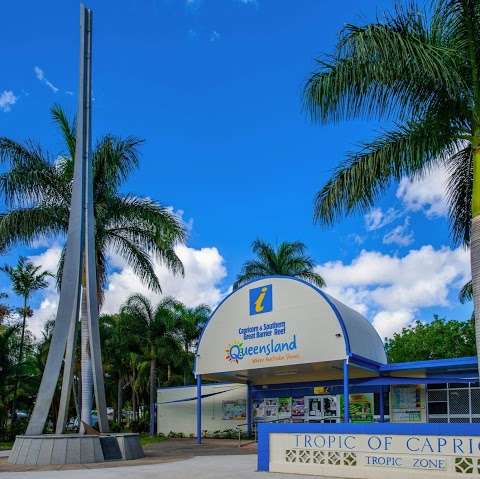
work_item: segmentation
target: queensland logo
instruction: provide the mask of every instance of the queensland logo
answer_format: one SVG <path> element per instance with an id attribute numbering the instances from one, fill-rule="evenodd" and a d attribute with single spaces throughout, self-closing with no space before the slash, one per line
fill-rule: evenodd
<path id="1" fill-rule="evenodd" d="M 250 315 L 254 315 L 268 312 L 272 311 L 273 307 L 272 292 L 272 284 L 256 288 L 254 288 L 249 290 L 249 295 Z"/>
<path id="2" fill-rule="evenodd" d="M 226 355 L 225 359 L 230 362 L 234 362 L 238 363 L 239 361 L 239 352 L 242 350 L 243 346 L 243 342 L 241 341 L 233 341 L 233 342 L 229 344 L 225 350 Z"/>
<path id="3" fill-rule="evenodd" d="M 247 357 L 255 357 L 262 356 L 267 357 L 273 354 L 277 353 L 293 351 L 297 349 L 296 335 L 294 335 L 290 341 L 276 341 L 272 339 L 266 344 L 244 346 L 243 341 L 234 341 L 229 344 L 225 350 L 226 354 L 225 359 L 231 362 L 235 362 L 238 364 L 239 361 Z"/>

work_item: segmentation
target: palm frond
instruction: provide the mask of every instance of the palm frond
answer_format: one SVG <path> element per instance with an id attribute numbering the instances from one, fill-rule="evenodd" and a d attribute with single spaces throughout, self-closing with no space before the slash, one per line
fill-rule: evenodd
<path id="1" fill-rule="evenodd" d="M 459 130 L 432 117 L 419 122 L 412 122 L 399 126 L 393 131 L 387 132 L 373 142 L 365 144 L 361 152 L 352 154 L 336 169 L 332 177 L 319 192 L 315 198 L 314 219 L 329 224 L 338 216 L 370 208 L 378 197 L 389 185 L 391 180 L 399 180 L 404 176 L 419 176 L 427 172 L 437 162 L 455 153 L 461 145 L 457 140 Z"/>
<path id="2" fill-rule="evenodd" d="M 468 245 L 470 241 L 470 232 L 472 213 L 471 205 L 472 197 L 473 171 L 472 151 L 471 146 L 468 146 L 450 157 L 447 163 L 447 168 L 449 175 L 447 186 L 447 193 L 449 208 L 450 227 L 453 240 L 456 244 L 461 243 Z"/>
<path id="3" fill-rule="evenodd" d="M 54 121 L 59 127 L 65 142 L 71 159 L 75 158 L 76 137 L 75 118 L 70 121 L 67 116 L 65 112 L 61 106 L 56 103 L 51 109 L 51 114 Z"/>
<path id="4" fill-rule="evenodd" d="M 473 290 L 472 281 L 470 280 L 462 287 L 459 293 L 459 299 L 462 304 L 464 304 L 473 300 Z"/>
<path id="5" fill-rule="evenodd" d="M 59 206 L 42 206 L 27 208 L 20 208 L 6 213 L 0 214 L 0 252 L 5 251 L 17 244 L 31 245 L 36 240 L 46 237 L 56 236 L 62 233 L 66 230 L 68 223 L 68 211 Z"/>
<path id="6" fill-rule="evenodd" d="M 310 76 L 306 84 L 304 94 L 305 104 L 313 119 L 323 122 L 373 116 L 382 117 L 392 113 L 408 118 L 425 112 L 439 91 L 452 98 L 466 86 L 462 78 L 458 73 L 459 51 L 440 34 L 445 23 L 439 12 L 435 12 L 433 21 L 428 26 L 415 4 L 403 10 L 397 10 L 395 16 L 388 16 L 384 21 L 361 27 L 347 25 L 344 29 L 335 55 L 328 59 L 318 61 L 320 70 Z"/>

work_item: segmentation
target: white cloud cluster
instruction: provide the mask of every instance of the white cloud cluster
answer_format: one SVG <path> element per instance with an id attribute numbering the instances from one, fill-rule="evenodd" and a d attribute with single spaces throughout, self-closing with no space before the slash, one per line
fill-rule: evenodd
<path id="1" fill-rule="evenodd" d="M 470 276 L 470 264 L 468 251 L 461 247 L 454 249 L 446 247 L 435 249 L 429 245 L 411 251 L 402 257 L 364 250 L 349 265 L 340 261 L 328 262 L 317 267 L 318 272 L 326 279 L 328 292 L 371 319 L 374 326 L 382 337 L 388 337 L 411 323 L 420 309 L 435 306 L 449 306 L 449 291 L 462 285 Z"/>
<path id="2" fill-rule="evenodd" d="M 218 285 L 227 274 L 223 258 L 216 247 L 196 249 L 185 246 L 177 246 L 176 251 L 184 266 L 185 276 L 173 276 L 165 266 L 156 262 L 154 267 L 161 284 L 163 296 L 172 296 L 189 305 L 194 306 L 205 303 L 212 306 L 218 303 L 222 297 L 222 292 Z M 161 295 L 150 290 L 141 283 L 130 267 L 125 264 L 121 258 L 115 257 L 111 261 L 121 268 L 109 276 L 102 312 L 109 313 L 117 312 L 119 308 L 131 294 L 139 292 L 155 302 L 159 300 Z"/>
<path id="3" fill-rule="evenodd" d="M 375 207 L 367 213 L 364 217 L 365 223 L 365 227 L 367 231 L 372 231 L 380 229 L 396 220 L 400 216 L 400 212 L 393 208 L 389 208 L 388 210 L 384 211 L 380 207 Z"/>
<path id="4" fill-rule="evenodd" d="M 59 88 L 57 87 L 46 78 L 44 72 L 40 67 L 36 66 L 34 68 L 34 72 L 37 79 L 46 85 L 55 93 L 59 92 Z"/>
<path id="5" fill-rule="evenodd" d="M 11 108 L 16 102 L 18 98 L 14 95 L 13 91 L 9 90 L 4 90 L 0 95 L 0 110 L 4 112 L 8 112 L 12 109 Z"/>
<path id="6" fill-rule="evenodd" d="M 116 313 L 129 296 L 135 293 L 141 293 L 148 297 L 154 304 L 159 301 L 162 295 L 171 295 L 188 305 L 193 306 L 204 304 L 214 306 L 224 297 L 219 285 L 227 274 L 223 258 L 216 247 L 196 249 L 185 246 L 177 246 L 176 251 L 183 263 L 185 271 L 184 277 L 172 275 L 162 264 L 155 262 L 154 267 L 163 290 L 162 294 L 154 293 L 142 284 L 129 266 L 119 257 L 115 255 L 110 257 L 111 265 L 117 270 L 108 276 L 108 284 L 102 309 L 102 313 Z M 55 280 L 51 279 L 47 290 L 43 294 L 43 299 L 29 322 L 29 328 L 35 336 L 40 337 L 43 326 L 47 320 L 54 318 L 58 305 L 58 295 L 55 285 Z M 30 257 L 31 261 L 48 271 L 56 273 L 61 251 L 61 245 L 53 245 L 40 255 Z"/>
<path id="7" fill-rule="evenodd" d="M 401 180 L 397 189 L 396 194 L 397 198 L 401 200 L 407 210 L 416 212 L 421 211 L 429 218 L 444 216 L 448 213 L 448 206 L 446 192 L 448 176 L 447 170 L 444 166 L 440 166 L 433 169 L 421 177 L 412 179 L 406 177 Z"/>
<path id="8" fill-rule="evenodd" d="M 403 223 L 395 227 L 391 231 L 384 235 L 383 240 L 383 244 L 394 244 L 400 246 L 406 246 L 410 245 L 413 241 L 413 232 L 409 231 L 410 222 L 410 218 L 406 217 Z"/>

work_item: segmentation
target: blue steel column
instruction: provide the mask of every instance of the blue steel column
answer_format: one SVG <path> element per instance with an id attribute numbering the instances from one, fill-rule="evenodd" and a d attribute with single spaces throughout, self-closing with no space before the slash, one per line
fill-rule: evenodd
<path id="1" fill-rule="evenodd" d="M 385 420 L 384 415 L 384 386 L 381 386 L 380 391 L 379 410 L 380 408 L 380 421 L 382 424 Z"/>
<path id="2" fill-rule="evenodd" d="M 344 362 L 343 368 L 343 372 L 344 378 L 343 376 L 344 409 L 344 422 L 347 423 L 349 422 L 349 370 L 348 357 Z"/>
<path id="3" fill-rule="evenodd" d="M 247 420 L 247 431 L 248 437 L 251 437 L 252 433 L 252 422 L 253 418 L 252 403 L 252 387 L 250 382 L 248 382 L 247 385 L 247 406 L 246 410 Z"/>
<path id="4" fill-rule="evenodd" d="M 201 380 L 201 376 L 197 374 L 196 381 L 197 388 L 196 411 L 196 443 L 201 445 L 202 439 L 202 401 Z"/>

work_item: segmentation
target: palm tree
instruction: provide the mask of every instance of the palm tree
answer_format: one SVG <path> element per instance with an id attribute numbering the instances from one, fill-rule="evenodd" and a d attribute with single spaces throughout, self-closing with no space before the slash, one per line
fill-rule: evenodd
<path id="1" fill-rule="evenodd" d="M 155 425 L 155 418 L 154 411 L 156 396 L 157 358 L 161 355 L 161 351 L 171 343 L 176 341 L 178 331 L 176 309 L 177 302 L 169 297 L 162 299 L 158 305 L 154 307 L 148 298 L 140 294 L 136 294 L 128 298 L 128 299 L 121 309 L 121 314 L 130 318 L 130 334 L 137 336 L 142 352 L 142 356 L 148 360 L 150 365 L 149 384 L 150 435 L 154 435 Z"/>
<path id="2" fill-rule="evenodd" d="M 22 256 L 19 259 L 15 267 L 7 265 L 0 267 L 0 271 L 6 273 L 10 280 L 13 291 L 23 299 L 23 303 L 21 308 L 19 308 L 22 318 L 21 336 L 19 353 L 17 361 L 17 377 L 14 389 L 12 403 L 12 419 L 16 420 L 16 394 L 18 387 L 18 381 L 19 377 L 18 370 L 22 364 L 25 335 L 25 330 L 27 317 L 31 317 L 31 310 L 28 303 L 31 296 L 34 292 L 48 287 L 48 278 L 53 276 L 49 271 L 41 271 L 41 266 L 36 266 L 26 258 Z"/>
<path id="3" fill-rule="evenodd" d="M 158 259 L 174 273 L 183 273 L 183 267 L 173 248 L 185 239 L 185 229 L 180 219 L 167 208 L 150 199 L 119 192 L 121 186 L 139 163 L 138 149 L 142 141 L 134 137 L 120 138 L 107 134 L 98 141 L 93 152 L 93 171 L 96 262 L 99 306 L 101 304 L 107 277 L 107 253 L 114 253 L 122 257 L 144 284 L 160 293 L 161 288 L 153 267 L 153 259 Z M 31 142 L 22 143 L 0 136 L 0 162 L 9 163 L 10 168 L 0 175 L 0 193 L 4 195 L 9 212 L 0 214 L 0 252 L 19 243 L 28 245 L 37 239 L 67 234 L 76 139 L 75 121 L 70 121 L 60 106 L 54 106 L 51 111 L 54 122 L 60 131 L 65 147 L 65 152 L 53 158 L 38 145 Z M 82 388 L 84 420 L 89 421 L 93 395 L 93 384 L 88 344 L 86 305 L 83 299 L 80 310 L 82 335 Z M 62 278 L 63 257 L 62 253 L 57 276 L 58 280 Z"/>
<path id="4" fill-rule="evenodd" d="M 188 307 L 182 303 L 178 303 L 177 309 L 179 332 L 183 346 L 186 360 L 183 365 L 184 376 L 183 381 L 185 386 L 187 383 L 187 373 L 192 370 L 192 356 L 201 332 L 207 323 L 211 313 L 211 308 L 207 305 L 201 305 L 194 307 Z"/>
<path id="5" fill-rule="evenodd" d="M 5 430 L 8 418 L 8 409 L 11 390 L 11 383 L 15 388 L 16 380 L 16 376 L 15 359 L 11 353 L 15 341 L 15 337 L 19 328 L 19 325 L 0 325 L 0 431 Z"/>
<path id="6" fill-rule="evenodd" d="M 276 248 L 267 242 L 257 239 L 252 244 L 252 251 L 257 255 L 256 259 L 245 262 L 233 286 L 235 290 L 246 283 L 266 276 L 277 275 L 291 276 L 303 279 L 319 287 L 325 286 L 325 282 L 321 275 L 314 271 L 315 264 L 312 258 L 305 254 L 306 246 L 301 242 L 283 242 Z"/>
<path id="7" fill-rule="evenodd" d="M 398 9 L 394 15 L 387 16 L 383 21 L 363 26 L 348 25 L 344 28 L 335 52 L 328 58 L 319 60 L 319 69 L 308 79 L 305 89 L 306 104 L 313 119 L 322 123 L 368 116 L 383 119 L 394 120 L 394 127 L 371 142 L 366 142 L 359 151 L 349 154 L 318 193 L 315 201 L 314 218 L 329 225 L 339 216 L 371 207 L 380 195 L 392 182 L 406 175 L 420 177 L 437 166 L 444 165 L 449 173 L 447 192 L 453 241 L 470 245 L 476 325 L 477 350 L 480 354 L 480 213 L 480 49 L 480 2 L 476 0 L 436 0 L 429 12 L 423 13 L 414 4 Z"/>

